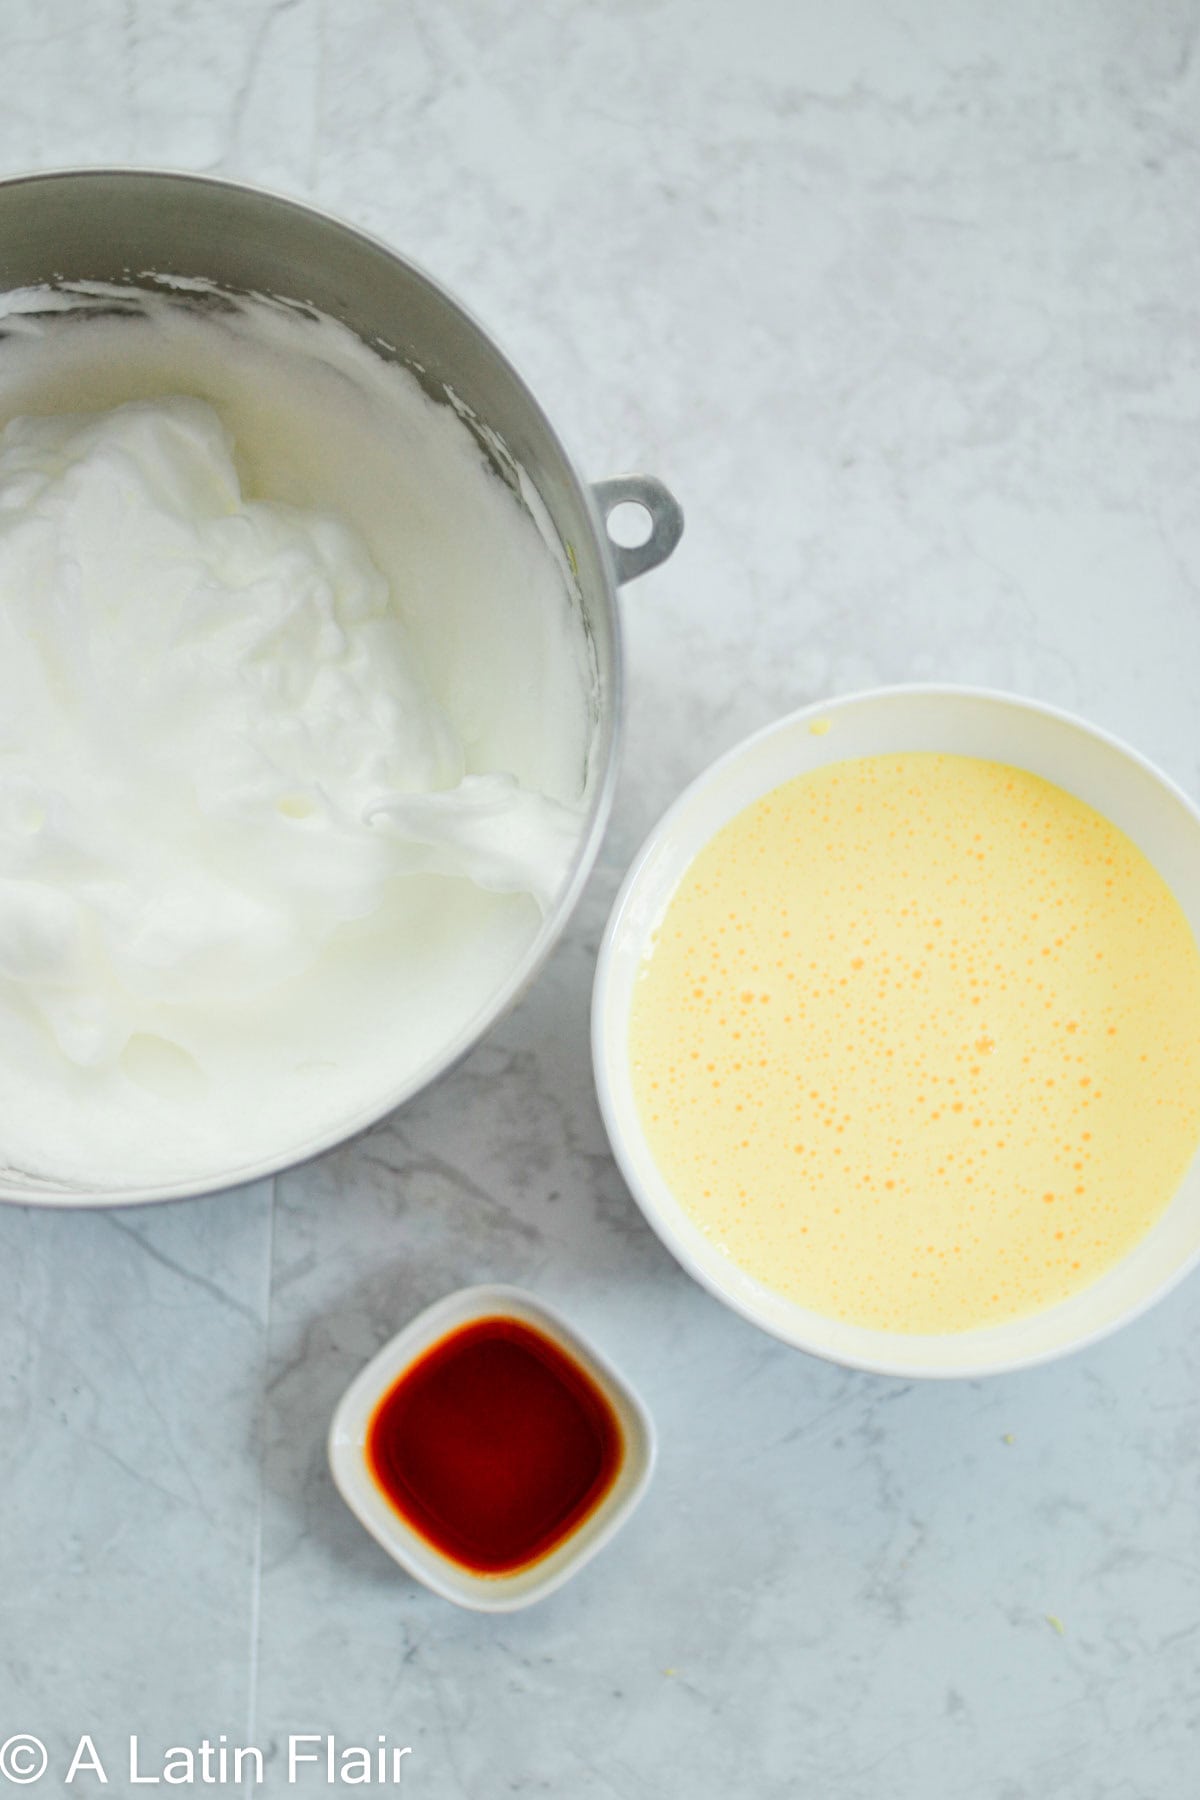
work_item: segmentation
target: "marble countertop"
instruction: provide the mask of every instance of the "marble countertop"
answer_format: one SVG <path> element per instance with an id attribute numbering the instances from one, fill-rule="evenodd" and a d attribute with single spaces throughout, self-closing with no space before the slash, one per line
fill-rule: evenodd
<path id="1" fill-rule="evenodd" d="M 1200 793 L 1196 694 L 1200 655 L 1200 14 L 1185 0 L 1015 0 L 690 3 L 686 0 L 279 0 L 160 6 L 145 0 L 9 0 L 0 23 L 0 170 L 115 161 L 237 174 L 312 200 L 390 239 L 462 294 L 514 357 L 591 477 L 640 466 L 666 478 L 686 507 L 689 530 L 670 565 L 626 591 L 629 725 L 613 825 L 581 908 L 532 994 L 454 1074 L 362 1141 L 276 1181 L 206 1201 L 111 1215 L 0 1214 L 7 1300 L 0 1314 L 0 1735 L 36 1733 L 55 1768 L 91 1732 L 118 1795 L 133 1732 L 151 1769 L 169 1744 L 261 1746 L 268 1794 L 328 1791 L 321 1769 L 287 1781 L 289 1733 L 412 1747 L 398 1788 L 415 1800 L 549 1795 L 577 1800 L 1181 1800 L 1194 1790 L 1200 1700 L 1200 1280 L 1106 1342 L 1059 1364 L 981 1383 L 905 1384 L 829 1367 L 771 1342 L 700 1292 L 650 1235 L 611 1163 L 592 1090 L 587 1029 L 590 973 L 606 910 L 640 837 L 684 781 L 738 737 L 800 703 L 877 683 L 940 678 L 1014 689 L 1086 713 Z M 425 1301 L 483 1278 L 519 1281 L 561 1306 L 624 1366 L 655 1412 L 663 1450 L 653 1491 L 623 1535 L 558 1597 L 508 1619 L 462 1614 L 404 1579 L 336 1498 L 323 1457 L 329 1413 L 352 1373 Z"/>

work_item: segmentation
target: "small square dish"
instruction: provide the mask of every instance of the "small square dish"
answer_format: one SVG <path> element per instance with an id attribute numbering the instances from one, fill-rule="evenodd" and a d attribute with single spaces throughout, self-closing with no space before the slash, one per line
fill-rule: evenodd
<path id="1" fill-rule="evenodd" d="M 579 1336 L 555 1310 L 514 1286 L 484 1285 L 456 1291 L 426 1309 L 383 1348 L 351 1383 L 334 1413 L 327 1445 L 331 1470 L 341 1496 L 367 1530 L 407 1572 L 449 1601 L 478 1611 L 510 1612 L 547 1596 L 585 1564 L 617 1531 L 640 1500 L 651 1478 L 656 1454 L 654 1427 L 639 1398 L 605 1358 Z"/>

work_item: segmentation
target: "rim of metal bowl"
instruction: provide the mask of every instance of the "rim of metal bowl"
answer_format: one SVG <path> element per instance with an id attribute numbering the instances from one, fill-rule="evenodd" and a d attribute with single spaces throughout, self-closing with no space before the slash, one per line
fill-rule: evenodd
<path id="1" fill-rule="evenodd" d="M 600 548 L 613 635 L 612 668 L 600 732 L 591 753 L 605 758 L 567 878 L 529 951 L 468 1027 L 456 1035 L 432 1061 L 383 1102 L 373 1101 L 347 1120 L 270 1156 L 255 1158 L 220 1172 L 169 1183 L 140 1183 L 121 1188 L 15 1190 L 0 1167 L 0 1204 L 62 1210 L 151 1205 L 214 1195 L 286 1172 L 364 1133 L 459 1065 L 525 994 L 545 964 L 573 914 L 598 853 L 611 810 L 618 772 L 624 708 L 624 650 L 613 548 L 590 486 L 511 357 L 469 307 L 423 266 L 372 233 L 323 208 L 259 184 L 159 166 L 99 165 L 34 171 L 0 178 L 0 190 L 66 179 L 132 178 L 186 183 L 198 188 L 221 189 L 264 199 L 339 230 L 403 267 L 482 340 L 529 406 L 593 530 Z"/>

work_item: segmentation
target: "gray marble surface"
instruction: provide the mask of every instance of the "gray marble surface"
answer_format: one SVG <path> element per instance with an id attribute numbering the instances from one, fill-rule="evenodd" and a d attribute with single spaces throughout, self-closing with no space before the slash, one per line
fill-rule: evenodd
<path id="1" fill-rule="evenodd" d="M 534 992 L 454 1075 L 364 1140 L 278 1181 L 204 1202 L 105 1217 L 0 1213 L 7 1300 L 0 1314 L 0 1734 L 37 1733 L 52 1757 L 41 1791 L 104 1792 L 92 1778 L 60 1786 L 63 1757 L 91 1731 L 119 1795 L 129 1733 L 154 1757 L 205 1737 L 264 1748 L 267 1794 L 328 1791 L 321 1771 L 290 1785 L 284 1745 L 292 1731 L 411 1746 L 400 1788 L 416 1800 L 552 1795 L 578 1800 L 1184 1800 L 1195 1792 L 1200 1706 L 1200 1282 L 1193 1280 L 1124 1333 L 1061 1364 L 980 1384 L 907 1385 L 833 1369 L 771 1343 L 699 1292 L 646 1231 L 609 1158 L 592 1091 L 587 1038 L 589 976 L 607 908 L 640 837 L 684 780 L 749 729 L 818 696 L 914 677 L 985 682 L 1063 704 L 1124 735 L 1198 793 L 1200 630 L 1200 14 L 1193 0 L 842 0 L 550 0 L 281 0 L 7 0 L 0 15 L 0 169 L 127 161 L 230 173 L 310 198 L 385 236 L 459 290 L 514 356 L 591 476 L 642 466 L 666 477 L 686 506 L 689 532 L 671 565 L 626 593 L 630 722 L 614 823 L 582 908 Z M 561 1305 L 623 1365 L 657 1415 L 663 1456 L 652 1494 L 621 1538 L 557 1598 L 511 1619 L 463 1615 L 405 1580 L 336 1499 L 322 1453 L 329 1412 L 352 1373 L 421 1303 L 475 1278 L 514 1279 Z"/>

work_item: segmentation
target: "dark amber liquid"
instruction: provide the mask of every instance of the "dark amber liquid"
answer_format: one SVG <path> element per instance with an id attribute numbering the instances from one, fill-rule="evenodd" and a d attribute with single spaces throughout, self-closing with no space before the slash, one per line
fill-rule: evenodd
<path id="1" fill-rule="evenodd" d="M 585 1520 L 613 1485 L 624 1453 L 621 1429 L 612 1405 L 595 1381 L 544 1334 L 514 1319 L 501 1316 L 471 1322 L 435 1343 L 390 1389 L 374 1412 L 367 1435 L 367 1460 L 380 1489 L 405 1520 L 442 1553 L 476 1574 L 507 1574 L 549 1553 Z"/>

